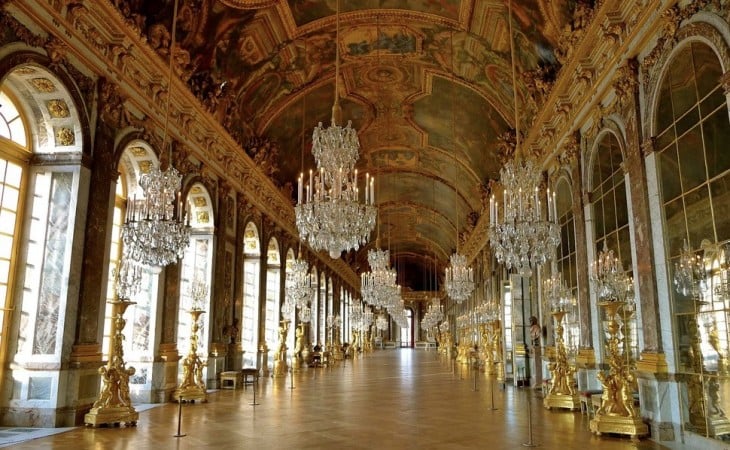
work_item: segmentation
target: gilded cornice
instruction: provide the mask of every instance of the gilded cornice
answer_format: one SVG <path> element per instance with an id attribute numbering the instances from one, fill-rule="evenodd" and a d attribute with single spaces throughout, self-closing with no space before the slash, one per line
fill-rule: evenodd
<path id="1" fill-rule="evenodd" d="M 119 93 L 128 105 L 143 114 L 150 128 L 163 128 L 167 90 L 167 65 L 147 43 L 137 30 L 129 26 L 116 8 L 107 0 L 29 0 L 20 2 L 11 2 L 7 7 L 11 15 L 27 17 L 55 37 L 53 49 L 62 50 L 99 77 L 105 77 L 118 85 Z M 205 163 L 205 168 L 220 178 L 226 179 L 251 203 L 285 232 L 293 236 L 299 235 L 295 227 L 294 212 L 290 200 L 283 195 L 270 180 L 258 171 L 254 163 L 219 123 L 210 115 L 182 81 L 173 76 L 172 83 L 173 97 L 170 102 L 170 121 L 168 129 L 172 137 L 188 147 L 192 156 Z M 359 278 L 341 259 L 331 260 L 322 257 L 322 261 L 354 288 L 359 289 Z"/>

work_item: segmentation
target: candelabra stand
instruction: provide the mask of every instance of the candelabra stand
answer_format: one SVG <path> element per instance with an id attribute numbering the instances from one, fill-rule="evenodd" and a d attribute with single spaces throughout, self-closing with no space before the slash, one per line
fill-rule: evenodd
<path id="1" fill-rule="evenodd" d="M 494 350 L 494 364 L 497 375 L 497 381 L 503 383 L 505 380 L 505 376 L 503 354 L 501 321 L 497 319 L 490 322 L 492 329 L 491 337 L 492 339 L 492 346 Z"/>
<path id="2" fill-rule="evenodd" d="M 492 343 L 491 335 L 492 329 L 485 323 L 480 325 L 479 329 L 481 337 L 481 342 L 482 358 L 484 362 L 484 372 L 488 375 L 495 375 L 496 371 L 494 365 L 494 349 Z"/>
<path id="3" fill-rule="evenodd" d="M 607 322 L 606 328 L 607 336 L 605 347 L 609 368 L 608 373 L 600 373 L 598 377 L 603 386 L 602 402 L 601 406 L 595 414 L 595 418 L 590 421 L 590 430 L 598 435 L 604 433 L 610 433 L 630 435 L 633 441 L 648 434 L 648 428 L 634 407 L 632 389 L 635 379 L 623 354 L 622 338 L 620 336 L 620 326 L 617 316 L 618 310 L 625 305 L 625 301 L 605 301 L 598 304 L 604 309 Z"/>
<path id="4" fill-rule="evenodd" d="M 689 363 L 693 373 L 687 376 L 687 386 L 689 406 L 689 419 L 688 428 L 699 434 L 712 437 L 730 434 L 730 423 L 724 411 L 720 406 L 719 381 L 717 376 L 705 376 L 704 361 L 701 348 L 701 338 L 696 313 L 703 302 L 695 299 L 695 313 L 688 316 L 688 330 L 690 342 Z"/>
<path id="5" fill-rule="evenodd" d="M 117 425 L 121 423 L 131 426 L 136 426 L 138 414 L 131 403 L 129 389 L 129 377 L 135 373 L 135 369 L 131 367 L 127 368 L 124 359 L 123 344 L 124 336 L 122 331 L 126 323 L 123 316 L 128 306 L 136 304 L 126 299 L 121 299 L 112 302 L 112 337 L 107 365 L 100 367 L 98 371 L 102 378 L 103 384 L 98 398 L 93 405 L 89 413 L 85 414 L 84 423 L 89 426 L 97 427 L 101 425 Z"/>
<path id="6" fill-rule="evenodd" d="M 549 369 L 552 375 L 552 378 L 549 389 L 548 394 L 544 399 L 544 406 L 548 409 L 554 408 L 577 409 L 580 407 L 580 401 L 577 393 L 574 387 L 574 375 L 575 369 L 569 364 L 564 339 L 564 329 L 562 323 L 566 312 L 562 310 L 556 310 L 551 313 L 556 323 L 555 334 L 555 346 L 556 354 L 555 361 L 549 364 Z"/>
<path id="7" fill-rule="evenodd" d="M 286 338 L 287 338 L 290 321 L 288 320 L 281 320 L 279 330 L 279 340 L 277 349 L 274 354 L 274 363 L 272 377 L 285 377 L 288 372 Z"/>
<path id="8" fill-rule="evenodd" d="M 190 346 L 189 351 L 183 362 L 183 379 L 180 385 L 173 393 L 173 400 L 182 401 L 188 401 L 192 402 L 198 400 L 203 402 L 207 402 L 207 392 L 205 383 L 203 380 L 203 368 L 206 364 L 202 361 L 197 352 L 198 348 L 198 344 L 199 318 L 205 311 L 195 308 L 189 310 L 191 318 L 191 323 Z"/>

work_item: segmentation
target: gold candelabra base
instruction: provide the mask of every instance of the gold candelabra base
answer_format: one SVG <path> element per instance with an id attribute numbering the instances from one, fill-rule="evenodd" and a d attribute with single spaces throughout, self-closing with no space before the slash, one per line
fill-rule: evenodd
<path id="1" fill-rule="evenodd" d="M 207 390 L 203 387 L 196 384 L 176 389 L 173 394 L 173 399 L 177 401 L 190 402 L 196 401 L 207 402 Z"/>
<path id="2" fill-rule="evenodd" d="M 549 365 L 552 378 L 548 394 L 544 399 L 544 407 L 548 409 L 557 408 L 576 410 L 580 408 L 580 402 L 578 394 L 574 388 L 575 381 L 574 378 L 575 369 L 569 363 L 564 342 L 562 322 L 566 311 L 558 310 L 552 312 L 556 324 L 555 351 L 553 361 Z"/>
<path id="3" fill-rule="evenodd" d="M 544 399 L 543 403 L 545 408 L 550 409 L 554 408 L 558 408 L 574 410 L 578 410 L 580 407 L 580 401 L 579 397 L 577 393 L 572 394 L 554 393 L 549 393 Z"/>
<path id="4" fill-rule="evenodd" d="M 98 369 L 103 381 L 103 385 L 98 398 L 89 412 L 84 416 L 84 423 L 88 426 L 97 427 L 103 425 L 115 425 L 124 424 L 130 426 L 136 426 L 138 419 L 138 414 L 131 404 L 129 392 L 129 377 L 135 374 L 134 367 L 127 368 L 123 358 L 123 336 L 122 331 L 126 323 L 123 317 L 125 310 L 134 303 L 123 299 L 112 302 L 112 315 L 115 319 L 112 323 L 112 338 L 108 363 Z"/>
<path id="5" fill-rule="evenodd" d="M 206 365 L 197 354 L 198 346 L 198 335 L 199 325 L 198 321 L 200 317 L 205 311 L 198 309 L 193 309 L 189 311 L 191 318 L 190 351 L 183 361 L 183 380 L 179 387 L 173 392 L 173 400 L 192 402 L 196 401 L 207 402 L 207 391 L 205 383 L 203 380 L 203 368 Z"/>
<path id="6" fill-rule="evenodd" d="M 730 434 L 730 422 L 727 417 L 721 416 L 717 416 L 713 417 L 710 417 L 703 421 L 695 423 L 691 420 L 687 425 L 690 430 L 698 434 L 705 436 L 716 437 Z"/>
<path id="7" fill-rule="evenodd" d="M 639 437 L 644 436 L 649 434 L 648 426 L 643 421 L 641 417 L 625 416 L 620 416 L 597 413 L 594 419 L 590 420 L 590 431 L 600 436 L 602 433 L 608 433 L 629 435 L 633 441 L 638 441 Z"/>
<path id="8" fill-rule="evenodd" d="M 273 371 L 271 376 L 274 378 L 281 377 L 285 377 L 288 373 L 288 366 L 286 360 L 277 360 L 274 361 Z"/>
<path id="9" fill-rule="evenodd" d="M 108 425 L 125 424 L 129 426 L 136 426 L 139 416 L 134 407 L 130 406 L 120 406 L 93 407 L 89 413 L 85 414 L 84 421 L 86 426 L 98 427 L 104 425 Z"/>

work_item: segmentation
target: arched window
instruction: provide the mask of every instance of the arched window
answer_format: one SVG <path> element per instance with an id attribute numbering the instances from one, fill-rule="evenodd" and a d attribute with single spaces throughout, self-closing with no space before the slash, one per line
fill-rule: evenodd
<path id="1" fill-rule="evenodd" d="M 189 310 L 194 306 L 208 312 L 199 318 L 198 345 L 198 352 L 204 355 L 208 353 L 210 314 L 210 300 L 213 256 L 213 240 L 214 222 L 213 205 L 207 189 L 201 183 L 195 183 L 191 188 L 187 197 L 187 210 L 191 212 L 191 229 L 190 244 L 186 249 L 182 261 L 180 284 L 180 302 L 178 314 L 178 351 L 186 355 L 190 344 L 191 323 Z M 193 284 L 199 287 L 205 286 L 206 295 L 199 304 L 195 304 L 192 295 Z M 179 369 L 182 374 L 183 367 L 181 363 Z"/>
<path id="2" fill-rule="evenodd" d="M 241 342 L 244 353 L 244 367 L 255 367 L 257 363 L 257 342 L 258 338 L 259 298 L 261 249 L 258 231 L 254 223 L 248 223 L 245 228 L 244 235 L 244 272 L 243 279 L 244 283 Z"/>
<path id="3" fill-rule="evenodd" d="M 624 270 L 628 276 L 632 276 L 632 258 L 631 254 L 632 238 L 630 233 L 626 178 L 623 169 L 623 156 L 620 144 L 614 133 L 609 131 L 602 134 L 599 139 L 592 162 L 591 178 L 592 188 L 592 211 L 594 239 L 593 250 L 596 258 L 603 249 L 613 250 L 615 256 L 619 259 Z M 630 321 L 630 338 L 629 343 L 632 361 L 638 360 L 638 332 L 636 314 Z M 604 337 L 604 333 L 599 333 L 600 338 Z"/>
<path id="4" fill-rule="evenodd" d="M 142 266 L 139 292 L 129 300 L 136 302 L 124 312 L 127 323 L 124 332 L 126 338 L 123 342 L 125 360 L 136 369 L 136 373 L 129 379 L 131 397 L 133 402 L 147 403 L 153 401 L 153 380 L 155 337 L 160 331 L 158 310 L 160 290 L 159 285 L 159 269 Z M 134 140 L 127 145 L 122 154 L 119 167 L 120 177 L 117 185 L 112 233 L 112 244 L 110 248 L 110 270 L 108 280 L 107 297 L 112 299 L 115 294 L 113 270 L 117 267 L 124 249 L 120 234 L 126 212 L 126 205 L 130 198 L 144 199 L 144 192 L 139 185 L 141 177 L 160 164 L 155 153 L 149 144 L 140 140 Z M 107 302 L 105 312 L 103 353 L 108 356 L 112 316 L 112 306 Z"/>
<path id="5" fill-rule="evenodd" d="M 294 318 L 290 324 L 290 328 L 287 337 L 287 341 L 286 345 L 291 353 L 295 347 L 295 332 L 297 324 L 300 320 L 298 315 L 299 311 L 296 305 L 292 304 L 293 316 Z M 295 259 L 294 251 L 290 248 L 286 254 L 286 261 L 285 268 L 287 277 L 292 269 L 292 264 Z M 289 319 L 288 316 L 284 318 Z M 286 282 L 285 284 L 285 290 L 286 288 Z"/>
<path id="6" fill-rule="evenodd" d="M 61 368 L 66 363 L 63 354 L 64 336 L 71 336 L 76 325 L 76 301 L 79 294 L 78 269 L 82 263 L 83 247 L 73 245 L 74 233 L 82 232 L 87 210 L 78 207 L 85 186 L 80 156 L 83 142 L 82 123 L 69 90 L 60 79 L 43 67 L 30 64 L 13 68 L 3 79 L 0 88 L 0 303 L 0 372 L 0 378 L 13 380 L 12 394 L 2 404 L 7 407 L 11 399 L 14 409 L 39 408 L 52 412 L 65 402 L 57 392 L 62 384 Z M 33 155 L 38 155 L 43 164 L 35 164 Z M 57 158 L 46 157 L 53 154 L 61 155 Z M 4 374 L 9 369 L 13 374 Z"/>
<path id="7" fill-rule="evenodd" d="M 280 315 L 279 311 L 281 282 L 280 274 L 281 266 L 279 248 L 276 238 L 271 238 L 268 245 L 267 252 L 266 285 L 265 340 L 269 349 L 274 349 L 279 344 L 278 334 Z M 273 366 L 274 351 L 269 352 L 269 353 L 269 363 Z"/>
<path id="8" fill-rule="evenodd" d="M 730 305 L 730 290 L 724 281 L 728 280 L 727 246 L 724 259 L 715 244 L 725 245 L 730 239 L 730 149 L 726 146 L 730 139 L 727 100 L 720 81 L 724 71 L 713 49 L 701 42 L 689 42 L 676 52 L 660 85 L 655 120 L 660 192 L 664 225 L 665 247 L 670 283 L 674 276 L 684 242 L 703 259 L 702 277 L 706 279 L 708 288 L 680 293 L 672 283 L 670 289 L 674 319 L 674 334 L 678 370 L 686 381 L 689 405 L 682 402 L 683 416 L 689 418 L 688 428 L 710 437 L 714 436 L 713 428 L 705 426 L 705 418 L 711 421 L 712 410 L 728 407 L 726 395 L 715 395 L 711 392 L 727 392 L 726 374 L 728 370 L 727 358 Z M 704 392 L 709 392 L 708 398 L 703 401 Z"/>
<path id="9" fill-rule="evenodd" d="M 16 257 L 19 241 L 19 232 L 21 224 L 23 204 L 22 200 L 26 182 L 28 163 L 31 154 L 27 146 L 27 132 L 25 123 L 15 103 L 5 91 L 0 90 L 0 308 L 0 349 L 4 349 L 7 330 L 5 322 L 5 315 L 14 305 L 14 285 L 17 261 Z"/>
<path id="10" fill-rule="evenodd" d="M 319 285 L 319 326 L 318 324 L 319 332 L 318 341 L 324 346 L 328 342 L 327 338 L 326 317 L 329 312 L 327 309 L 327 286 L 330 280 L 323 272 L 320 272 Z"/>
<path id="11" fill-rule="evenodd" d="M 319 338 L 319 319 L 320 315 L 319 306 L 319 281 L 318 272 L 315 265 L 311 269 L 313 284 L 314 294 L 312 298 L 311 311 L 312 315 L 309 328 L 309 338 L 311 343 L 316 344 Z"/>
<path id="12" fill-rule="evenodd" d="M 556 187 L 556 206 L 561 237 L 560 245 L 558 246 L 556 255 L 557 269 L 561 274 L 566 286 L 570 291 L 573 302 L 572 307 L 564 319 L 565 323 L 564 339 L 569 355 L 574 356 L 578 348 L 580 331 L 577 296 L 577 271 L 575 227 L 572 205 L 572 194 L 570 184 L 566 178 L 560 178 Z"/>

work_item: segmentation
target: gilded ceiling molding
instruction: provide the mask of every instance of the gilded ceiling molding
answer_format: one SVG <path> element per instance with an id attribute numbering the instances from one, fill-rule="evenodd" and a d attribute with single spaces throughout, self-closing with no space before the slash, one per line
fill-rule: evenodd
<path id="1" fill-rule="evenodd" d="M 284 0 L 218 0 L 222 3 L 227 6 L 238 9 L 260 9 L 270 7 L 286 1 Z"/>
<path id="2" fill-rule="evenodd" d="M 113 123 L 135 122 L 124 107 L 115 112 L 110 105 L 114 102 L 129 105 L 146 116 L 145 127 L 161 129 L 164 122 L 167 85 L 159 74 L 167 73 L 168 67 L 134 27 L 130 27 L 125 17 L 108 1 L 74 0 L 72 4 L 67 0 L 50 3 L 40 0 L 10 3 L 9 8 L 20 11 L 68 47 L 68 54 L 100 76 L 121 80 L 116 89 L 107 86 L 101 95 L 106 95 L 107 108 L 102 113 Z M 289 200 L 284 197 L 268 178 L 255 169 L 253 161 L 244 155 L 240 147 L 202 105 L 181 80 L 173 78 L 175 96 L 170 103 L 169 135 L 189 146 L 195 159 L 206 162 L 206 169 L 217 178 L 225 177 L 257 207 L 289 234 L 297 235 L 294 223 L 294 213 Z M 323 261 L 340 272 L 344 280 L 355 288 L 359 288 L 359 278 L 343 261 Z M 42 47 L 46 40 L 25 36 Z"/>
<path id="3" fill-rule="evenodd" d="M 558 156 L 557 160 L 561 168 L 571 168 L 577 163 L 580 150 L 580 132 L 577 131 L 570 134 L 568 138 L 563 145 L 563 151 Z"/>
<path id="4" fill-rule="evenodd" d="M 582 39 L 594 16 L 594 8 L 590 1 L 586 0 L 578 0 L 575 5 L 573 16 L 569 25 L 564 28 L 559 39 L 558 45 L 555 51 L 556 57 L 563 66 L 572 58 L 575 48 Z"/>

